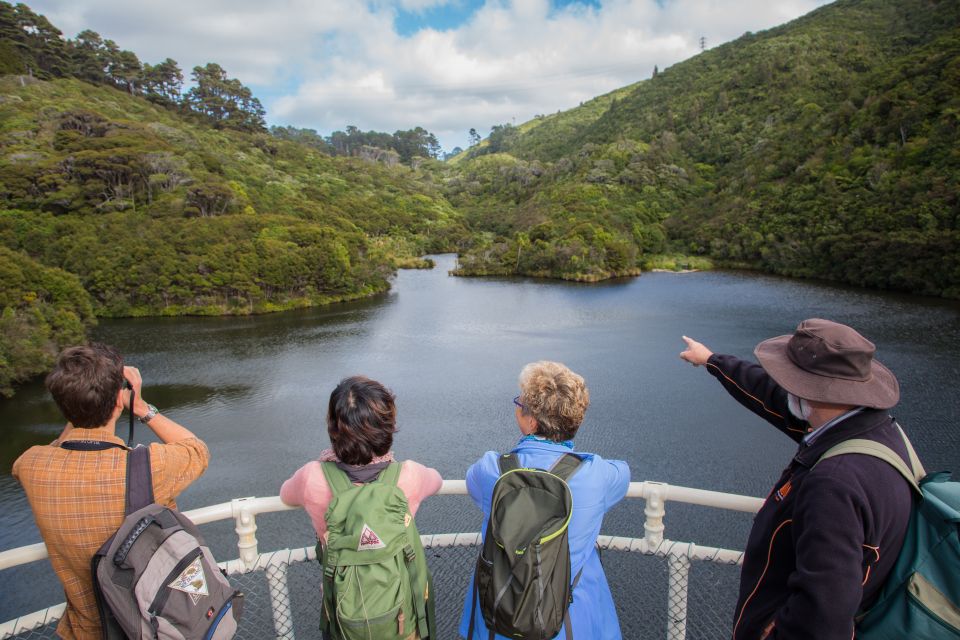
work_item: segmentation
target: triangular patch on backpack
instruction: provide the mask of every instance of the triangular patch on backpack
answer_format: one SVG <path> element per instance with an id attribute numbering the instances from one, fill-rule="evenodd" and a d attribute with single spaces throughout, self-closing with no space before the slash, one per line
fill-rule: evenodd
<path id="1" fill-rule="evenodd" d="M 201 597 L 209 595 L 206 578 L 201 561 L 201 557 L 197 556 L 168 586 L 168 587 L 188 594 L 195 605 Z"/>
<path id="2" fill-rule="evenodd" d="M 385 548 L 386 546 L 378 535 L 365 523 L 364 524 L 357 549 L 358 551 L 367 550 L 371 550 Z"/>

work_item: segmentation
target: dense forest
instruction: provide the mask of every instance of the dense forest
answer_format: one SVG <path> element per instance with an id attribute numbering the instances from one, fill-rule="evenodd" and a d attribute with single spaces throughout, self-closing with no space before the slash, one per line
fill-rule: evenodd
<path id="1" fill-rule="evenodd" d="M 0 392 L 10 393 L 11 384 L 46 370 L 59 347 L 79 341 L 98 316 L 260 313 L 326 303 L 383 291 L 397 266 L 426 266 L 418 257 L 429 251 L 454 249 L 467 234 L 460 217 L 443 196 L 428 164 L 439 161 L 417 155 L 408 139 L 404 165 L 387 157 L 343 157 L 264 130 L 259 103 L 238 83 L 217 72 L 227 88 L 207 94 L 201 81 L 180 96 L 179 84 L 168 90 L 122 78 L 118 68 L 101 60 L 91 65 L 81 43 L 96 40 L 104 44 L 93 52 L 125 59 L 141 74 L 150 68 L 88 31 L 73 41 L 60 39 L 58 31 L 23 5 L 0 4 L 0 30 L 20 36 L 0 39 L 0 127 L 0 356 Z M 201 69 L 221 69 L 214 62 Z"/>
<path id="2" fill-rule="evenodd" d="M 0 393 L 10 393 L 13 384 L 45 370 L 59 347 L 80 340 L 98 316 L 260 313 L 320 304 L 383 292 L 397 267 L 427 266 L 419 256 L 432 251 L 459 251 L 458 275 L 519 274 L 590 281 L 657 268 L 702 268 L 717 263 L 933 295 L 960 297 L 960 3 L 943 0 L 841 0 L 779 28 L 745 36 L 577 107 L 522 123 L 496 125 L 485 140 L 471 130 L 471 147 L 445 163 L 436 137 L 420 126 L 390 134 L 349 126 L 325 136 L 312 129 L 265 125 L 264 109 L 249 89 L 214 62 L 194 68 L 186 91 L 181 68 L 170 57 L 152 66 L 91 30 L 70 39 L 24 4 L 0 4 Z"/>
<path id="3" fill-rule="evenodd" d="M 461 259 L 465 273 L 544 272 L 564 277 L 584 271 L 615 272 L 634 259 L 645 265 L 651 252 L 675 252 L 778 273 L 960 298 L 960 9 L 960 3 L 946 0 L 840 0 L 786 25 L 709 50 L 638 83 L 565 112 L 535 119 L 519 127 L 498 126 L 488 140 L 460 155 L 448 197 L 466 213 L 474 230 L 486 232 Z"/>

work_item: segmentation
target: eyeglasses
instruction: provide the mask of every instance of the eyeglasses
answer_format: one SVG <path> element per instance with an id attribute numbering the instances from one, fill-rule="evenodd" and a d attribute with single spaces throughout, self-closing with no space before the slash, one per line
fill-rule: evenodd
<path id="1" fill-rule="evenodd" d="M 523 410 L 525 410 L 525 406 L 524 404 L 520 402 L 520 395 L 518 395 L 512 399 L 513 403 L 514 404 L 518 407 Z"/>

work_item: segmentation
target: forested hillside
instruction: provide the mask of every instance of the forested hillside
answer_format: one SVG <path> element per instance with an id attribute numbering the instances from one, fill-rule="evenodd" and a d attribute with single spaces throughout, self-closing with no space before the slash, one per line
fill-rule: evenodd
<path id="1" fill-rule="evenodd" d="M 464 175 L 450 182 L 450 199 L 468 212 L 473 227 L 488 232 L 463 259 L 465 273 L 518 271 L 574 277 L 576 273 L 610 273 L 653 253 L 675 251 L 794 276 L 819 277 L 863 285 L 960 298 L 960 138 L 960 3 L 943 0 L 841 0 L 782 27 L 744 37 L 667 69 L 617 95 L 524 126 L 497 128 L 496 155 L 483 155 L 489 148 L 476 146 L 458 166 Z"/>
<path id="2" fill-rule="evenodd" d="M 516 274 L 594 281 L 651 267 L 679 268 L 723 264 L 949 297 L 960 296 L 960 2 L 944 0 L 841 0 L 782 27 L 743 37 L 565 112 L 543 116 L 516 127 L 505 123 L 450 163 L 440 163 L 438 140 L 421 126 L 389 134 L 349 127 L 325 137 L 310 129 L 265 126 L 263 108 L 248 89 L 214 62 L 192 69 L 193 86 L 183 91 L 183 73 L 171 58 L 151 65 L 90 30 L 70 39 L 26 6 L 0 2 L 0 389 L 44 370 L 59 347 L 80 339 L 98 316 L 258 313 L 344 300 L 384 290 L 395 267 L 423 265 L 417 257 L 428 251 L 460 250 L 460 275 Z"/>
<path id="3" fill-rule="evenodd" d="M 257 313 L 308 306 L 383 292 L 397 266 L 421 266 L 420 254 L 453 247 L 467 234 L 459 217 L 440 192 L 425 157 L 408 165 L 377 158 L 332 157 L 322 150 L 266 133 L 254 98 L 223 74 L 224 86 L 203 98 L 189 90 L 187 102 L 167 98 L 122 80 L 121 69 L 109 61 L 125 59 L 113 44 L 88 31 L 85 39 L 103 45 L 87 58 L 79 40 L 63 43 L 54 27 L 22 5 L 14 8 L 0 1 L 0 30 L 18 30 L 22 43 L 5 38 L 0 46 L 0 68 L 13 73 L 0 77 L 0 321 L 0 392 L 9 393 L 12 383 L 46 370 L 59 347 L 79 341 L 97 316 Z M 140 79 L 153 67 L 136 63 Z"/>

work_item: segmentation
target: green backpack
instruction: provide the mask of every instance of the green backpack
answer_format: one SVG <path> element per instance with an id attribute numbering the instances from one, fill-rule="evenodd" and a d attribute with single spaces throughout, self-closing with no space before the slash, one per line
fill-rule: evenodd
<path id="1" fill-rule="evenodd" d="M 899 471 L 918 494 L 901 551 L 876 603 L 857 617 L 856 636 L 857 640 L 937 640 L 960 639 L 960 486 L 960 482 L 951 482 L 949 472 L 926 474 L 911 444 L 901 429 L 909 454 L 912 469 L 893 451 L 885 446 L 869 440 L 855 439 L 838 444 L 826 452 L 819 460 L 833 456 L 854 453 L 874 456 L 887 462 Z"/>
<path id="2" fill-rule="evenodd" d="M 322 463 L 322 470 L 334 496 L 325 515 L 328 528 L 327 544 L 317 543 L 318 559 L 323 567 L 323 604 L 321 626 L 323 637 L 338 640 L 437 640 L 431 579 L 421 541 L 404 493 L 397 486 L 401 465 L 393 462 L 384 469 L 376 480 L 359 486 L 353 484 L 347 475 L 333 463 Z"/>
<path id="3" fill-rule="evenodd" d="M 566 638 L 573 638 L 568 611 L 580 573 L 572 581 L 568 537 L 568 527 L 573 507 L 572 496 L 567 481 L 579 467 L 581 460 L 577 455 L 564 453 L 549 470 L 520 467 L 516 454 L 504 454 L 499 457 L 500 476 L 493 488 L 490 514 L 481 552 L 477 562 L 474 585 L 474 604 L 479 599 L 481 613 L 491 638 L 496 634 L 527 640 L 544 640 L 555 637 L 566 622 Z M 470 628 L 468 640 L 472 640 L 476 605 L 471 608 Z"/>

